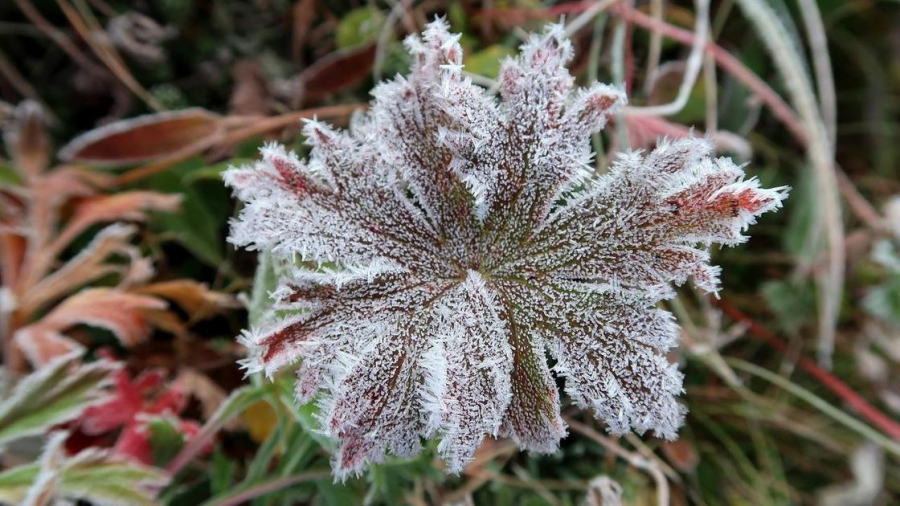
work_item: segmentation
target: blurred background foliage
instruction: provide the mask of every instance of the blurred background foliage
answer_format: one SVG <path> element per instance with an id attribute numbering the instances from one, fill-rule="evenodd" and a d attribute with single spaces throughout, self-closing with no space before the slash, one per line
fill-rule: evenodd
<path id="1" fill-rule="evenodd" d="M 293 375 L 244 379 L 235 362 L 244 352 L 233 338 L 266 308 L 274 267 L 226 243 L 227 224 L 236 207 L 218 176 L 227 166 L 252 160 L 263 141 L 278 140 L 303 153 L 298 119 L 315 115 L 341 125 L 366 101 L 377 80 L 407 71 L 401 40 L 437 15 L 446 15 L 466 50 L 466 72 L 489 89 L 504 57 L 513 55 L 524 34 L 564 15 L 570 22 L 595 3 L 528 0 L 197 0 L 7 0 L 0 3 L 0 111 L 8 141 L 20 118 L 15 105 L 27 100 L 40 105 L 51 165 L 78 165 L 103 176 L 102 190 L 111 195 L 143 190 L 181 197 L 179 210 L 148 209 L 133 243 L 154 264 L 156 281 L 191 280 L 202 283 L 217 308 L 198 319 L 196 304 L 182 304 L 186 288 L 167 292 L 182 327 L 158 325 L 146 339 L 129 344 L 107 330 L 78 326 L 65 331 L 87 351 L 85 362 L 114 355 L 133 377 L 157 369 L 185 396 L 177 419 L 159 415 L 146 424 L 149 464 L 174 475 L 154 500 L 172 504 L 351 504 L 355 503 L 602 504 L 603 486 L 592 479 L 605 475 L 619 483 L 625 503 L 726 504 L 895 504 L 900 502 L 900 433 L 895 432 L 900 411 L 900 185 L 900 4 L 873 0 L 817 0 L 833 73 L 837 115 L 834 161 L 841 193 L 844 275 L 831 296 L 840 302 L 830 371 L 816 364 L 822 297 L 823 246 L 815 240 L 823 195 L 803 142 L 732 66 L 714 65 L 711 51 L 685 106 L 677 115 L 652 121 L 620 118 L 595 143 L 599 171 L 609 163 L 609 151 L 650 146 L 657 136 L 712 132 L 721 151 L 750 163 L 748 171 L 769 187 L 786 184 L 795 188 L 783 211 L 763 219 L 747 245 L 713 253 L 724 270 L 721 298 L 707 298 L 687 288 L 670 306 L 684 328 L 684 347 L 671 356 L 686 373 L 684 402 L 690 411 L 679 442 L 667 443 L 648 437 L 609 438 L 589 415 L 566 407 L 571 433 L 556 455 L 521 454 L 509 441 L 488 440 L 463 476 L 445 476 L 431 450 L 410 461 L 391 461 L 346 484 L 333 484 L 327 462 L 334 445 L 316 434 L 315 406 L 296 407 L 292 401 Z M 635 13 L 690 35 L 696 22 L 694 2 L 622 0 L 594 16 L 573 36 L 577 54 L 571 68 L 579 81 L 625 82 L 633 105 L 666 103 L 676 97 L 691 45 L 662 36 L 657 53 L 650 25 L 636 21 Z M 816 63 L 805 18 L 811 2 L 785 0 L 713 1 L 710 39 L 794 108 L 789 80 L 768 50 L 766 36 L 740 8 L 748 4 L 766 5 L 780 21 L 779 28 L 802 56 L 803 68 L 792 69 L 812 82 Z M 36 473 L 19 466 L 40 454 L 44 439 L 28 440 L 9 447 L 0 464 L 21 474 L 0 473 L 0 501 L 16 499 Z M 68 449 L 115 447 L 123 429 L 93 437 L 71 421 Z M 28 186 L 15 154 L 8 150 L 0 168 L 0 192 Z M 75 257 L 101 228 L 94 222 L 60 253 L 61 262 Z M 124 119 L 186 109 L 191 128 L 164 114 L 138 124 Z M 71 219 L 81 202 L 76 199 L 60 209 L 61 220 Z M 18 323 L 23 326 L 47 316 L 46 307 Z M 57 151 L 80 134 L 112 124 Z M 97 278 L 92 286 L 116 286 L 113 279 Z M 55 418 L 47 413 L 46 427 L 71 418 Z M 104 221 L 136 221 L 126 213 Z M 195 424 L 196 431 L 179 426 L 184 419 Z"/>

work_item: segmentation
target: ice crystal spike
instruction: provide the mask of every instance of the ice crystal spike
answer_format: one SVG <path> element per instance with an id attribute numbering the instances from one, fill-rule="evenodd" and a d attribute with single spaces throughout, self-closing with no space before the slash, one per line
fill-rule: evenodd
<path id="1" fill-rule="evenodd" d="M 590 163 L 589 138 L 626 99 L 619 89 L 600 84 L 576 91 L 566 65 L 573 51 L 557 26 L 529 39 L 518 57 L 502 64 L 499 100 L 492 97 L 461 74 L 462 48 L 441 19 L 405 43 L 414 60 L 411 74 L 377 86 L 371 109 L 344 132 L 312 120 L 303 130 L 312 151 L 306 161 L 276 145 L 267 146 L 254 166 L 229 169 L 224 178 L 244 205 L 229 237 L 235 245 L 267 251 L 288 261 L 297 258 L 339 266 L 314 272 L 298 270 L 283 278 L 276 293 L 279 308 L 295 310 L 242 336 L 252 350 L 246 368 L 271 373 L 299 361 L 298 400 L 306 403 L 319 393 L 322 429 L 339 442 L 334 474 L 343 479 L 390 455 L 407 456 L 420 452 L 422 438 L 440 437 L 439 449 L 449 472 L 460 473 L 486 435 L 510 437 L 526 450 L 552 453 L 565 433 L 557 388 L 546 357 L 549 352 L 573 402 L 602 418 L 615 435 L 634 430 L 672 439 L 683 421 L 684 409 L 675 400 L 682 390 L 682 376 L 664 356 L 676 343 L 678 328 L 670 314 L 654 307 L 690 278 L 705 291 L 717 291 L 718 268 L 709 265 L 709 246 L 744 242 L 741 232 L 760 214 L 780 207 L 786 189 L 764 189 L 728 159 L 710 159 L 711 144 L 697 137 L 662 143 L 654 152 L 621 154 L 607 175 L 591 179 L 583 167 Z"/>

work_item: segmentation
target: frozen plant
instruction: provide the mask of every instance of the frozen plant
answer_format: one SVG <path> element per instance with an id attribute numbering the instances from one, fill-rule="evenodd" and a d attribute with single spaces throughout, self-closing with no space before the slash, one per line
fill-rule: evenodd
<path id="1" fill-rule="evenodd" d="M 663 438 L 675 438 L 686 411 L 674 398 L 682 391 L 682 376 L 664 355 L 677 341 L 678 328 L 670 314 L 654 306 L 690 277 L 702 290 L 716 291 L 719 269 L 708 264 L 710 245 L 743 243 L 742 231 L 762 213 L 779 208 L 785 189 L 763 189 L 728 159 L 710 159 L 710 143 L 693 137 L 663 144 L 649 154 L 623 153 L 605 176 L 592 178 L 589 138 L 626 99 L 621 91 L 603 84 L 576 90 L 566 67 L 573 51 L 558 25 L 530 38 L 517 58 L 503 62 L 498 101 L 464 77 L 459 40 L 440 19 L 429 25 L 422 38 L 410 37 L 405 43 L 413 58 L 411 74 L 377 86 L 370 112 L 354 120 L 348 133 L 312 120 L 303 129 L 312 150 L 306 161 L 276 145 L 267 146 L 254 166 L 230 169 L 224 177 L 244 206 L 229 239 L 237 245 L 268 252 L 291 266 L 318 263 L 319 270 L 294 268 L 273 295 L 283 317 L 246 333 L 242 341 L 252 349 L 247 368 L 269 374 L 300 360 L 297 396 L 302 403 L 319 394 L 322 429 L 340 443 L 334 466 L 339 479 L 357 473 L 388 455 L 411 456 L 420 451 L 422 438 L 441 437 L 438 449 L 452 474 L 463 470 L 486 435 L 511 437 L 522 449 L 552 453 L 565 433 L 556 384 L 546 359 L 549 352 L 573 402 L 604 420 L 612 434 L 649 431 Z"/>

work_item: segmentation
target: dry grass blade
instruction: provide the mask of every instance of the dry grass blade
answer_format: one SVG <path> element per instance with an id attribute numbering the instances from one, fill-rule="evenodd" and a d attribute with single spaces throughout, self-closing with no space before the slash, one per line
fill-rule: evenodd
<path id="1" fill-rule="evenodd" d="M 798 0 L 799 9 L 804 22 L 809 40 L 813 66 L 815 74 L 821 112 L 826 128 L 830 145 L 834 149 L 836 140 L 837 126 L 837 109 L 834 80 L 832 73 L 832 68 L 825 29 L 816 0 Z"/>
<path id="2" fill-rule="evenodd" d="M 660 59 L 662 47 L 662 34 L 658 32 L 651 32 L 650 37 L 650 43 L 647 60 L 647 69 L 645 73 L 644 88 L 644 93 L 649 96 L 652 84 L 656 80 Z M 665 0 L 650 0 L 650 16 L 655 20 L 662 21 L 664 12 Z"/>
<path id="3" fill-rule="evenodd" d="M 833 353 L 838 313 L 843 294 L 844 278 L 844 229 L 837 177 L 834 168 L 833 149 L 830 144 L 826 128 L 818 109 L 811 85 L 803 70 L 803 63 L 779 18 L 768 5 L 760 0 L 738 0 L 739 5 L 758 31 L 784 80 L 788 92 L 802 122 L 808 141 L 808 154 L 816 176 L 816 188 L 821 209 L 816 214 L 818 222 L 812 233 L 823 235 L 826 239 L 823 254 L 827 266 L 824 273 L 816 274 L 820 304 L 819 315 L 818 358 L 821 364 L 830 367 Z"/>
<path id="4" fill-rule="evenodd" d="M 773 372 L 748 362 L 730 357 L 727 361 L 732 367 L 759 377 L 780 387 L 808 403 L 817 409 L 856 433 L 881 447 L 896 456 L 900 456 L 900 443 L 875 430 L 847 414 L 811 392 L 786 378 Z"/>
<path id="5" fill-rule="evenodd" d="M 38 93 L 28 80 L 20 73 L 2 51 L 0 51 L 0 73 L 11 86 L 24 97 L 41 104 L 42 108 L 46 109 L 46 106 L 41 101 Z"/>
<path id="6" fill-rule="evenodd" d="M 619 2 L 621 0 L 602 0 L 595 3 L 589 8 L 582 13 L 565 27 L 565 34 L 567 37 L 571 37 L 576 33 L 586 26 L 600 13 L 608 9 L 614 4 Z"/>
<path id="7" fill-rule="evenodd" d="M 57 3 L 71 24 L 79 34 L 108 68 L 124 85 L 153 109 L 158 111 L 163 108 L 132 75 L 125 64 L 117 53 L 105 32 L 90 12 L 89 8 L 82 2 L 75 0 L 78 5 L 77 9 L 65 0 L 57 0 Z"/>
<path id="8" fill-rule="evenodd" d="M 106 72 L 79 49 L 64 32 L 53 25 L 45 18 L 39 12 L 29 0 L 14 0 L 16 4 L 24 15 L 43 33 L 51 40 L 59 46 L 63 51 L 83 68 L 95 75 L 106 75 Z"/>
<path id="9" fill-rule="evenodd" d="M 294 6 L 292 10 L 292 15 L 293 21 L 292 30 L 291 51 L 292 57 L 295 62 L 302 62 L 302 51 L 306 43 L 316 12 L 316 4 L 315 0 L 299 0 Z"/>

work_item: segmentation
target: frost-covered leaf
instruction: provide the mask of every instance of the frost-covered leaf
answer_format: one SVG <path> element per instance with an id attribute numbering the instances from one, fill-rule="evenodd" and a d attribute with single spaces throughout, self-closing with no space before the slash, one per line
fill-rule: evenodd
<path id="1" fill-rule="evenodd" d="M 80 363 L 80 353 L 72 353 L 58 357 L 21 380 L 6 399 L 0 401 L 0 445 L 15 439 L 44 433 L 49 428 L 76 418 L 89 407 L 103 401 L 110 393 L 105 389 L 112 383 L 112 376 L 119 366 L 111 361 L 99 361 L 87 364 Z"/>
<path id="2" fill-rule="evenodd" d="M 295 268 L 282 275 L 274 293 L 276 313 L 243 335 L 242 342 L 252 349 L 247 370 L 273 372 L 300 361 L 297 397 L 303 403 L 318 395 L 321 428 L 339 443 L 334 472 L 342 479 L 389 455 L 410 456 L 420 451 L 422 438 L 440 437 L 438 449 L 451 473 L 462 471 L 485 436 L 509 436 L 524 449 L 552 453 L 565 433 L 555 379 L 546 359 L 549 352 L 573 402 L 594 412 L 616 435 L 634 430 L 674 439 L 685 415 L 675 398 L 682 390 L 682 376 L 664 354 L 677 343 L 678 329 L 671 315 L 654 306 L 689 279 L 707 292 L 718 289 L 718 268 L 708 265 L 711 244 L 735 245 L 747 240 L 741 233 L 761 214 L 779 207 L 786 191 L 764 189 L 728 159 L 710 159 L 712 145 L 693 136 L 662 143 L 653 151 L 621 154 L 607 175 L 593 179 L 589 136 L 604 127 L 608 115 L 626 101 L 622 91 L 600 84 L 577 90 L 566 67 L 573 51 L 558 25 L 530 38 L 517 57 L 501 64 L 498 100 L 470 82 L 462 73 L 462 49 L 443 21 L 435 21 L 422 36 L 406 39 L 413 62 L 411 74 L 377 86 L 371 109 L 342 132 L 312 120 L 303 130 L 312 149 L 306 161 L 276 145 L 266 146 L 258 163 L 226 172 L 225 179 L 245 206 L 232 225 L 230 240 L 285 265 L 320 265 L 318 270 Z"/>

